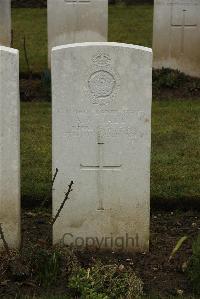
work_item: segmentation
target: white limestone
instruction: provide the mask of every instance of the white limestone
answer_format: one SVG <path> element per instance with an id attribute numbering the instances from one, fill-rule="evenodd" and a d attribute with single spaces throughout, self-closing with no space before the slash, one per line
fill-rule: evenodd
<path id="1" fill-rule="evenodd" d="M 2 227 L 4 232 L 5 238 L 9 246 L 15 248 L 19 247 L 20 241 L 20 136 L 19 125 L 20 121 L 19 102 L 19 56 L 17 50 L 1 46 L 0 47 L 0 223 L 2 223 Z M 0 248 L 4 247 L 3 246 L 2 240 L 0 240 Z"/>
<path id="2" fill-rule="evenodd" d="M 10 46 L 11 44 L 11 0 L 0 0 L 0 45 L 6 46 Z"/>
<path id="3" fill-rule="evenodd" d="M 51 51 L 53 47 L 61 45 L 74 43 L 81 42 L 100 42 L 107 41 L 108 15 L 108 0 L 48 0 L 48 37 L 49 59 L 49 67 L 50 63 Z"/>
<path id="4" fill-rule="evenodd" d="M 154 68 L 163 68 L 161 67 L 177 69 L 189 75 L 200 77 L 200 17 L 200 0 L 155 0 L 154 5 L 154 34 L 153 41 L 154 63 Z"/>
<path id="5" fill-rule="evenodd" d="M 149 239 L 150 162 L 151 132 L 151 94 L 152 54 L 151 49 L 132 45 L 113 43 L 83 43 L 53 48 L 52 54 L 53 119 L 53 170 L 59 170 L 54 187 L 53 196 L 53 210 L 54 216 L 62 201 L 69 182 L 74 180 L 74 187 L 69 199 L 54 226 L 54 243 L 61 242 L 68 244 L 98 247 L 102 249 L 110 249 L 128 251 L 148 249 Z"/>

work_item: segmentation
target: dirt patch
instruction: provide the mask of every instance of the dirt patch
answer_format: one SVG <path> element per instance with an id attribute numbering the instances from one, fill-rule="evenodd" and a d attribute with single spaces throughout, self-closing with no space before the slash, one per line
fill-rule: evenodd
<path id="1" fill-rule="evenodd" d="M 130 255 L 111 253 L 80 252 L 75 254 L 82 266 L 87 267 L 94 263 L 95 259 L 99 259 L 104 263 L 113 263 L 131 267 L 144 282 L 144 288 L 146 295 L 151 293 L 159 295 L 163 298 L 170 295 L 176 295 L 180 292 L 191 295 L 192 291 L 190 284 L 184 271 L 184 266 L 191 254 L 191 240 L 186 242 L 170 263 L 168 260 L 171 252 L 179 238 L 185 235 L 195 238 L 199 232 L 200 226 L 200 213 L 190 212 L 159 212 L 151 214 L 151 229 L 150 252 L 146 253 L 137 253 Z M 46 213 L 38 214 L 32 211 L 25 210 L 23 214 L 22 222 L 23 236 L 23 241 L 24 247 L 28 250 L 40 244 L 42 240 L 47 238 L 51 239 L 51 231 L 48 222 L 50 218 L 50 213 Z M 38 285 L 30 275 L 24 279 L 20 280 L 16 278 L 8 272 L 6 278 L 4 273 L 0 273 L 1 282 L 0 292 L 0 296 L 8 298 L 15 295 L 19 292 L 25 294 L 39 294 L 43 293 L 43 289 Z M 50 289 L 45 289 L 45 293 L 58 294 L 66 293 L 66 280 L 61 279 L 57 285 L 52 285 Z"/>
<path id="2" fill-rule="evenodd" d="M 200 80 L 199 78 L 191 77 L 182 73 L 181 72 L 176 70 L 166 69 L 162 68 L 164 69 L 159 70 L 155 69 L 153 71 L 153 94 L 154 98 L 156 98 L 160 100 L 165 99 L 173 99 L 171 98 L 180 99 L 200 99 Z"/>
<path id="3" fill-rule="evenodd" d="M 178 71 L 167 69 L 163 69 L 161 70 L 153 70 L 153 85 L 152 83 L 153 91 L 153 98 L 159 100 L 172 100 L 170 99 L 179 100 L 192 100 L 200 100 L 200 79 L 191 77 L 184 74 Z M 26 73 L 20 73 L 20 93 L 22 101 L 31 101 L 38 100 L 51 101 L 51 75 L 49 71 L 45 70 L 44 72 L 40 73 L 31 74 L 31 79 L 30 74 Z"/>
<path id="4" fill-rule="evenodd" d="M 124 256 L 115 254 L 109 255 L 95 255 L 96 258 L 100 256 L 104 262 L 111 259 L 115 262 L 126 265 L 127 264 L 131 265 L 133 269 L 143 281 L 146 294 L 155 294 L 163 297 L 172 295 L 178 295 L 179 291 L 185 294 L 191 294 L 192 290 L 190 284 L 184 271 L 185 262 L 187 262 L 192 253 L 191 248 L 191 240 L 186 242 L 170 263 L 169 261 L 169 257 L 173 248 L 180 237 L 187 235 L 193 238 L 197 237 L 200 227 L 200 214 L 190 213 L 192 212 L 183 213 L 164 212 L 160 213 L 156 213 L 151 216 L 151 229 L 150 252 L 141 254 L 140 252 L 132 255 L 124 255 Z M 88 265 L 94 257 L 90 254 L 80 255 L 80 261 L 85 262 L 85 265 Z"/>
<path id="5" fill-rule="evenodd" d="M 12 0 L 12 7 L 17 8 L 40 8 L 47 7 L 47 0 Z"/>
<path id="6" fill-rule="evenodd" d="M 47 7 L 47 0 L 12 0 L 12 7 L 19 8 L 40 8 Z M 125 3 L 129 5 L 136 4 L 153 4 L 153 0 L 124 0 L 124 4 Z M 120 2 L 120 0 L 109 0 L 109 4 L 115 4 L 118 2 Z"/>
<path id="7" fill-rule="evenodd" d="M 20 97 L 21 101 L 27 102 L 36 101 L 51 101 L 51 80 L 49 71 L 46 71 L 41 74 L 32 74 L 31 76 L 28 74 L 20 74 Z"/>

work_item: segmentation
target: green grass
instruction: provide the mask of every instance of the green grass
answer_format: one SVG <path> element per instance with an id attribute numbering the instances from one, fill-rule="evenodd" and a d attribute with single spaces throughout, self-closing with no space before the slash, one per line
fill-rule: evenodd
<path id="1" fill-rule="evenodd" d="M 24 56 L 24 50 L 23 43 L 24 35 L 26 38 L 26 47 L 31 67 L 33 72 L 41 72 L 47 69 L 47 14 L 46 9 L 12 9 L 13 47 L 20 50 L 20 71 L 27 72 L 27 65 Z M 128 7 L 123 5 L 109 6 L 109 32 L 108 37 L 109 41 L 123 42 L 142 45 L 151 47 L 152 41 L 153 5 L 139 5 Z"/>
<path id="2" fill-rule="evenodd" d="M 197 101 L 184 100 L 186 101 L 153 101 L 152 124 L 152 150 L 151 181 L 151 196 L 153 199 L 178 200 L 185 198 L 200 198 L 200 187 L 199 183 L 200 171 L 200 167 L 199 163 L 200 159 L 199 135 L 200 121 L 200 103 Z M 21 145 L 22 167 L 22 195 L 24 199 L 40 200 L 46 196 L 50 196 L 51 166 L 51 109 L 49 103 L 22 103 L 21 116 Z"/>
<path id="3" fill-rule="evenodd" d="M 23 103 L 21 107 L 21 161 L 22 159 L 21 168 L 21 177 L 22 197 L 28 200 L 40 200 L 51 196 L 50 186 L 51 178 L 51 107 L 49 103 Z"/>
<path id="4" fill-rule="evenodd" d="M 200 186 L 199 182 L 200 174 L 200 141 L 199 137 L 200 129 L 200 103 L 197 101 L 173 101 L 153 102 L 152 129 L 152 169 L 151 192 L 152 198 L 178 199 L 185 198 L 198 198 L 200 195 Z"/>
<path id="5" fill-rule="evenodd" d="M 25 59 L 23 41 L 25 35 L 26 41 L 26 47 L 30 65 L 33 72 L 41 72 L 47 68 L 47 14 L 46 9 L 27 9 L 12 9 L 12 17 L 13 39 L 13 47 L 19 49 L 20 53 L 20 71 L 27 72 L 27 65 Z"/>
<path id="6" fill-rule="evenodd" d="M 152 145 L 151 194 L 152 198 L 158 199 L 162 198 L 167 200 L 171 199 L 198 198 L 200 195 L 200 190 L 198 178 L 200 174 L 200 168 L 198 163 L 199 153 L 199 122 L 200 104 L 196 101 L 172 101 L 153 102 L 152 134 Z M 50 104 L 46 103 L 24 103 L 22 106 L 22 117 L 21 121 L 22 125 L 22 192 L 23 198 L 36 199 L 40 199 L 50 195 L 51 165 L 51 113 Z M 24 58 L 23 43 L 23 37 L 26 36 L 27 50 L 31 66 L 34 72 L 41 72 L 47 68 L 47 46 L 46 9 L 13 9 L 14 47 L 20 49 L 20 67 L 21 71 L 27 71 L 27 66 Z M 152 40 L 152 29 L 153 9 L 153 5 L 137 5 L 129 7 L 121 5 L 109 7 L 109 41 L 125 42 L 147 46 L 151 46 Z"/>
<path id="7" fill-rule="evenodd" d="M 109 28 L 108 39 L 109 41 L 122 42 L 140 45 L 150 47 L 152 46 L 152 41 L 153 19 L 153 5 L 134 5 L 132 6 L 118 5 L 116 6 L 110 6 L 109 11 Z"/>

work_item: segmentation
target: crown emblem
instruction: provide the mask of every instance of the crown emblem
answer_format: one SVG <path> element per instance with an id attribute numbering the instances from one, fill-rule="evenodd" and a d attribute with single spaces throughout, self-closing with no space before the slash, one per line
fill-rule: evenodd
<path id="1" fill-rule="evenodd" d="M 93 59 L 94 64 L 96 64 L 96 65 L 101 67 L 106 66 L 108 66 L 111 62 L 111 58 L 106 54 L 102 53 L 98 53 Z"/>

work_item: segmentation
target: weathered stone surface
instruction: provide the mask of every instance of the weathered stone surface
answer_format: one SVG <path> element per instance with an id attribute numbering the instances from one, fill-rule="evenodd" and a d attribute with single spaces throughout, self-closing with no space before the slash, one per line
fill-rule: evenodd
<path id="1" fill-rule="evenodd" d="M 54 226 L 54 243 L 61 241 L 66 244 L 81 245 L 89 245 L 103 249 L 110 249 L 128 251 L 148 249 L 149 239 L 150 164 L 151 130 L 151 94 L 152 54 L 151 49 L 132 45 L 113 43 L 83 43 L 57 47 L 53 49 L 52 56 L 53 115 L 53 171 L 57 167 L 59 171 L 56 180 L 53 195 L 53 208 L 54 216 L 63 199 L 70 179 L 74 181 L 74 190 Z"/>
<path id="2" fill-rule="evenodd" d="M 108 15 L 108 0 L 48 0 L 48 36 L 49 58 L 49 67 L 50 63 L 51 52 L 52 48 L 56 46 L 80 42 L 100 42 L 107 41 Z"/>
<path id="3" fill-rule="evenodd" d="M 155 0 L 154 9 L 154 35 L 153 40 L 154 62 L 154 68 L 161 68 L 163 67 L 168 68 L 177 69 L 192 76 L 200 77 L 200 33 L 200 0 Z"/>
<path id="4" fill-rule="evenodd" d="M 11 1 L 9 0 L 1 0 L 0 3 L 0 45 L 6 46 L 10 46 L 11 42 Z"/>
<path id="5" fill-rule="evenodd" d="M 10 247 L 19 247 L 20 241 L 20 128 L 19 130 L 20 122 L 19 97 L 19 58 L 18 51 L 13 49 L 0 46 L 0 222 L 2 225 L 6 241 Z M 0 241 L 0 249 L 3 245 L 1 239 Z"/>

